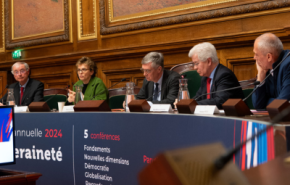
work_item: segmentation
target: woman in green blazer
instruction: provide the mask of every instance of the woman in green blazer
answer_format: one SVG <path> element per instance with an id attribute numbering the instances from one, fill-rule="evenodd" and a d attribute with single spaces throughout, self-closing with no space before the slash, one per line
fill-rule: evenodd
<path id="1" fill-rule="evenodd" d="M 84 94 L 84 100 L 108 100 L 108 91 L 106 87 L 101 79 L 97 77 L 95 77 L 95 73 L 96 67 L 94 62 L 88 57 L 82 57 L 76 64 L 78 76 L 80 80 L 74 84 L 73 91 L 69 90 L 68 100 L 68 103 L 74 103 L 75 99 L 75 85 L 83 85 L 82 93 Z"/>

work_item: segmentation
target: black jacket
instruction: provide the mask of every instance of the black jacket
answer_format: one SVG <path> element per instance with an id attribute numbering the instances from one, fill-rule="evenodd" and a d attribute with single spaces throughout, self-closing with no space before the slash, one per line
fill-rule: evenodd
<path id="1" fill-rule="evenodd" d="M 168 104 L 173 104 L 178 95 L 179 85 L 179 80 L 180 76 L 177 72 L 166 70 L 164 70 L 163 73 L 162 85 L 161 90 L 161 101 L 152 101 L 153 98 L 154 84 L 155 83 L 151 81 L 147 81 L 146 78 L 144 79 L 142 88 L 140 90 L 137 96 L 135 97 L 138 99 L 148 99 L 146 100 L 151 101 L 153 102 L 151 103 Z"/>
<path id="2" fill-rule="evenodd" d="M 31 102 L 35 102 L 44 101 L 43 96 L 44 84 L 41 82 L 30 78 L 25 88 L 25 90 L 22 98 L 21 105 L 26 106 L 28 106 Z M 13 88 L 14 90 L 15 105 L 20 105 L 20 87 L 19 82 L 17 82 L 12 84 L 7 88 Z M 3 98 L 3 103 L 6 104 L 7 94 L 7 92 L 0 101 L 2 104 L 2 100 Z"/>
<path id="3" fill-rule="evenodd" d="M 217 68 L 214 75 L 213 82 L 212 80 L 211 92 L 218 91 L 234 87 L 240 86 L 240 85 L 234 73 L 229 69 L 221 64 L 218 64 Z M 226 91 L 218 93 L 215 93 L 210 95 L 210 99 L 207 99 L 207 95 L 201 97 L 196 101 L 200 105 L 216 105 L 219 109 L 223 109 L 222 104 L 229 99 L 241 99 L 245 98 L 243 93 L 242 88 L 238 88 L 238 89 Z M 194 98 L 194 99 L 203 94 L 207 93 L 207 77 L 202 77 L 201 82 L 201 86 L 197 92 L 195 97 Z"/>

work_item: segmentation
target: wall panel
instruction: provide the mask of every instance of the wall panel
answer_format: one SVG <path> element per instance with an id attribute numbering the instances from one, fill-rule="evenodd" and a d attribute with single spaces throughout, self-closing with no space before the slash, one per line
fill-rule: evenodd
<path id="1" fill-rule="evenodd" d="M 77 8 L 78 28 L 78 40 L 84 40 L 93 39 L 97 38 L 97 4 L 97 0 L 77 0 Z"/>
<path id="2" fill-rule="evenodd" d="M 7 72 L 5 71 L 0 71 L 0 93 L 3 93 L 1 94 L 0 94 L 0 98 L 4 97 L 2 96 L 6 94 L 7 90 L 5 90 L 5 88 L 7 84 Z"/>

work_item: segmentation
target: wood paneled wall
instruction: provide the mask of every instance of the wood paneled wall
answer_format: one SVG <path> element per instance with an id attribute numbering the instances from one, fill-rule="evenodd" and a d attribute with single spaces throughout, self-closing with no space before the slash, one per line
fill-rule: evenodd
<path id="1" fill-rule="evenodd" d="M 255 77 L 256 73 L 255 62 L 253 58 L 253 43 L 256 37 L 265 32 L 271 32 L 280 37 L 284 44 L 284 47 L 290 49 L 290 8 L 287 7 L 243 14 L 184 23 L 112 34 L 105 35 L 101 35 L 100 27 L 99 4 L 97 0 L 71 0 L 70 5 L 71 17 L 72 21 L 71 30 L 72 37 L 71 42 L 64 42 L 27 48 L 23 48 L 23 58 L 21 59 L 29 64 L 31 69 L 31 77 L 44 82 L 46 88 L 62 88 L 69 84 L 75 83 L 78 79 L 76 73 L 75 64 L 77 60 L 83 56 L 91 57 L 97 64 L 97 76 L 101 78 L 108 87 L 125 77 L 130 81 L 135 82 L 138 86 L 142 86 L 143 80 L 143 75 L 140 70 L 142 57 L 147 53 L 151 51 L 158 51 L 163 53 L 165 57 L 165 65 L 167 69 L 177 64 L 189 62 L 188 51 L 196 44 L 202 42 L 211 42 L 216 46 L 220 63 L 233 70 L 239 80 L 245 80 Z M 13 50 L 3 50 L 0 54 L 0 89 L 1 91 L 8 81 L 5 75 L 10 74 L 11 65 L 16 61 L 12 59 L 11 53 Z M 115 87 L 123 87 L 126 82 L 122 82 Z M 5 39 L 4 37 L 0 37 L 0 45 Z"/>

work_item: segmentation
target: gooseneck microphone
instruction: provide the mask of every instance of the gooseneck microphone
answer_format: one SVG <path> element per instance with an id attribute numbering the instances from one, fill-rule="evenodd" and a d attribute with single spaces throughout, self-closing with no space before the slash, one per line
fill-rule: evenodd
<path id="1" fill-rule="evenodd" d="M 289 115 L 290 111 L 290 107 L 284 109 L 281 113 L 274 117 L 270 123 L 271 124 L 265 127 L 265 128 L 258 132 L 254 135 L 238 145 L 238 146 L 232 149 L 225 154 L 221 156 L 217 159 L 215 160 L 214 164 L 215 168 L 220 170 L 221 169 L 232 159 L 233 155 L 237 153 L 243 146 L 244 145 L 249 141 L 250 141 L 255 138 L 259 136 L 270 128 L 275 124 L 280 122 L 281 121 L 287 116 Z"/>
<path id="2" fill-rule="evenodd" d="M 240 86 L 235 87 L 222 90 L 212 92 L 203 94 L 199 96 L 196 98 L 195 99 L 196 101 L 200 98 L 205 95 L 218 93 L 221 92 L 232 90 L 237 89 L 243 87 L 245 87 L 253 85 L 259 85 L 260 83 L 261 82 L 258 81 L 248 84 Z"/>
<path id="3" fill-rule="evenodd" d="M 114 84 L 110 87 L 107 89 L 110 89 L 115 86 L 121 82 L 125 81 L 126 79 L 127 78 L 122 78 L 120 81 Z M 93 96 L 90 100 L 92 100 L 97 96 L 104 93 L 105 91 L 106 93 L 106 89 L 101 92 Z"/>
<path id="4" fill-rule="evenodd" d="M 268 77 L 272 75 L 271 74 L 270 72 L 260 84 L 262 85 L 257 86 L 247 97 L 242 100 L 245 101 L 256 91 L 256 90 L 264 84 L 267 78 L 270 78 Z M 283 58 L 285 59 L 282 59 L 280 63 L 276 64 L 278 65 L 271 71 L 274 72 L 282 63 L 290 54 L 290 52 Z"/>

